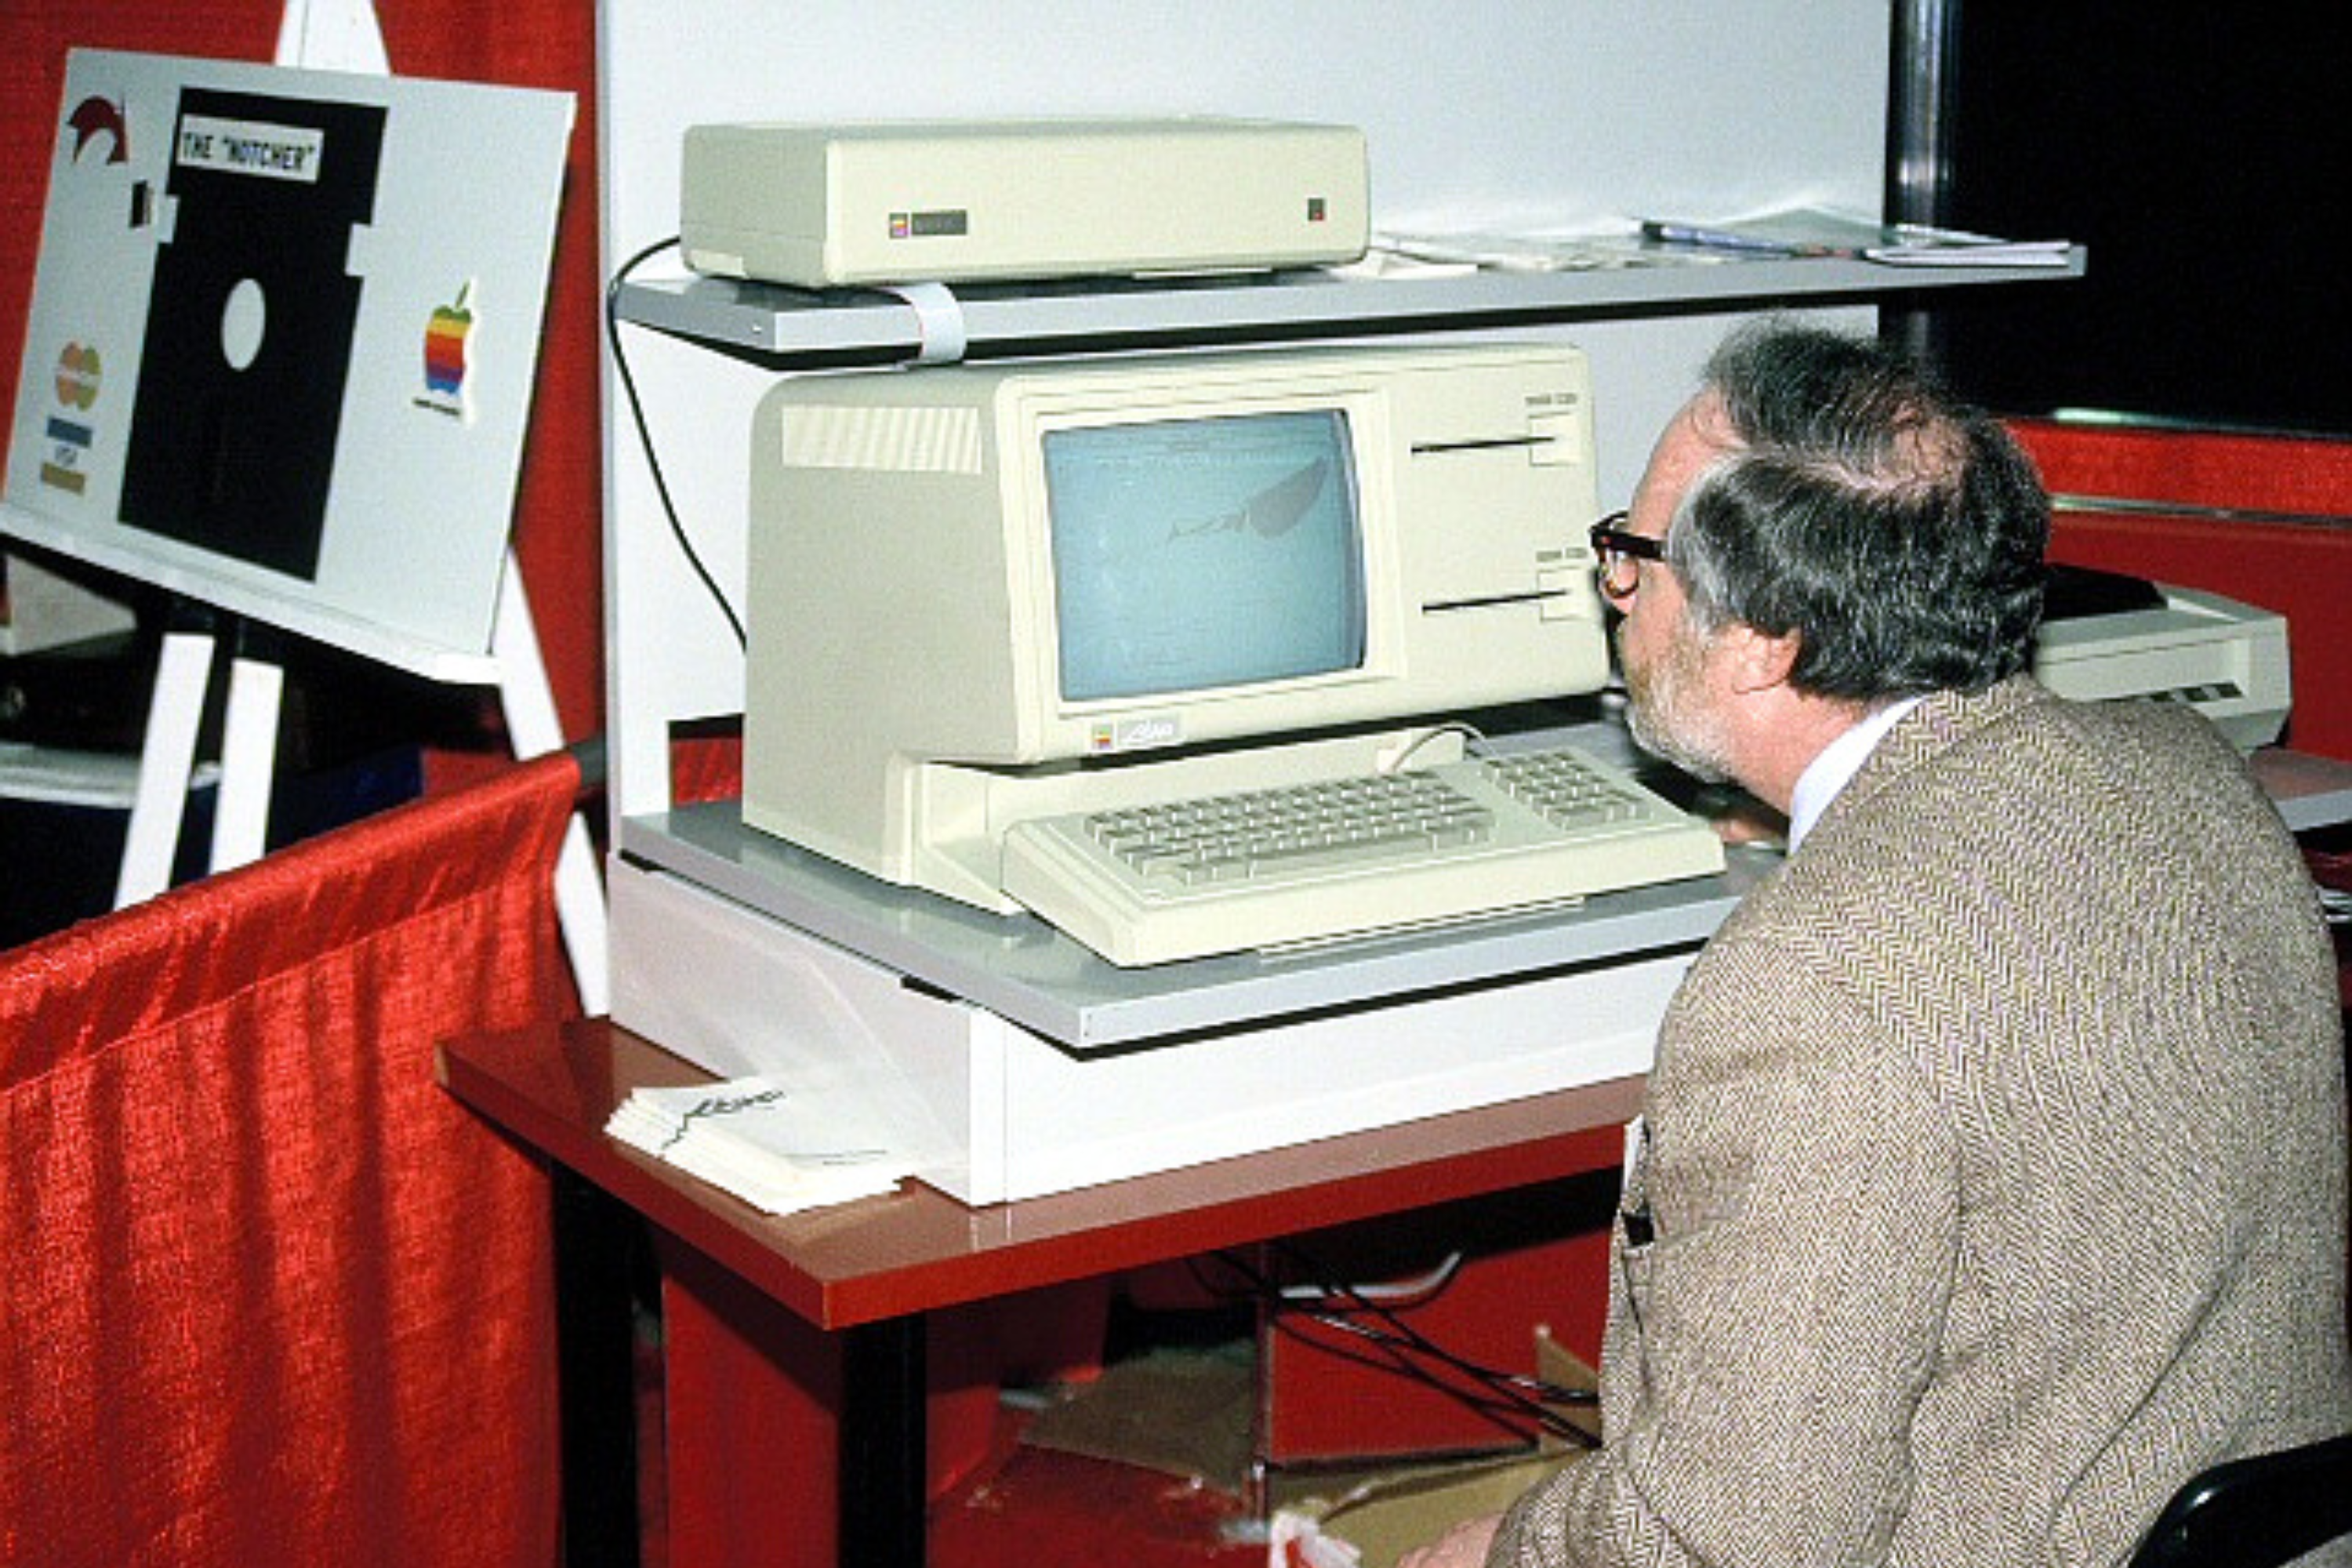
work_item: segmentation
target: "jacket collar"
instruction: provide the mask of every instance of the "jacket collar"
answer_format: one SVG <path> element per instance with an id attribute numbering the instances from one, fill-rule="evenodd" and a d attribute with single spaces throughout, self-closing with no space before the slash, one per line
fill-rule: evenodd
<path id="1" fill-rule="evenodd" d="M 1895 723 L 1822 814 L 1822 822 L 1831 821 L 1970 735 L 2005 721 L 2026 707 L 2049 700 L 2049 693 L 2029 676 L 2017 674 L 1979 692 L 1944 690 L 1931 694 Z"/>

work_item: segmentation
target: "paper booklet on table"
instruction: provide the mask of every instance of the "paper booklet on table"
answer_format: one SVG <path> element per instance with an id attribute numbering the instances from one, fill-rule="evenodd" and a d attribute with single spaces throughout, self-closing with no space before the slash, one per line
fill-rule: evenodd
<path id="1" fill-rule="evenodd" d="M 608 1134 L 727 1191 L 768 1214 L 785 1214 L 892 1191 L 919 1162 L 896 1147 L 880 1120 L 856 1095 L 836 1091 L 792 1089 L 765 1078 L 752 1077 L 695 1086 L 637 1089 L 614 1111 L 605 1127 Z"/>

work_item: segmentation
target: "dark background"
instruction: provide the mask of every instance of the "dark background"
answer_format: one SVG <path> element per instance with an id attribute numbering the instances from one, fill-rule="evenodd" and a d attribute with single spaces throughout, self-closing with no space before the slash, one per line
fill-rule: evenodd
<path id="1" fill-rule="evenodd" d="M 2086 279 L 2043 288 L 1956 291 L 1928 310 L 1930 340 L 1959 390 L 1999 412 L 2029 415 L 2086 407 L 2203 426 L 2352 436 L 2352 249 L 2345 235 L 2352 197 L 2352 14 L 2341 5 L 2185 8 L 1973 0 L 1960 5 L 1948 68 L 1954 72 L 1948 223 L 2012 238 L 2068 237 L 2089 247 Z"/>

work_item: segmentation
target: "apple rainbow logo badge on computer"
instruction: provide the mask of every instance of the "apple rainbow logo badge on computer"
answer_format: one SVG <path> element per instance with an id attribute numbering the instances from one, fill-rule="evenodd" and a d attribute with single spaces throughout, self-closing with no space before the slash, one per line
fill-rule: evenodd
<path id="1" fill-rule="evenodd" d="M 476 321 L 470 305 L 473 284 L 470 279 L 461 287 L 453 301 L 435 308 L 428 321 L 424 338 L 425 393 L 416 399 L 418 405 L 463 418 L 470 412 L 465 394 L 469 341 Z"/>

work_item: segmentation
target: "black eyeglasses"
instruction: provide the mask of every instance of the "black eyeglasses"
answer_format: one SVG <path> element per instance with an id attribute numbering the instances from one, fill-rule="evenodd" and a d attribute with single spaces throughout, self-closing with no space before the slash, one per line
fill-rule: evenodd
<path id="1" fill-rule="evenodd" d="M 1622 510 L 1607 515 L 1591 528 L 1588 534 L 1595 556 L 1599 586 L 1610 598 L 1621 600 L 1632 595 L 1639 583 L 1638 563 L 1642 561 L 1664 562 L 1664 539 L 1627 531 L 1622 525 L 1629 520 L 1629 512 Z"/>

